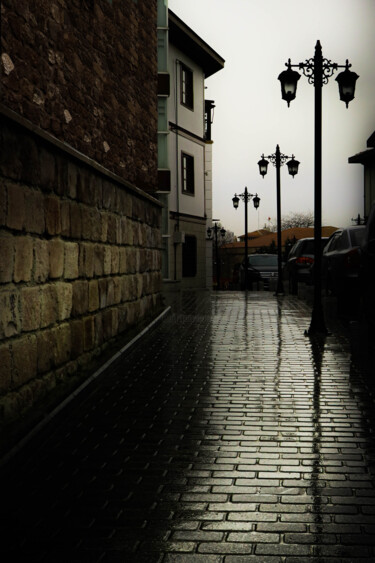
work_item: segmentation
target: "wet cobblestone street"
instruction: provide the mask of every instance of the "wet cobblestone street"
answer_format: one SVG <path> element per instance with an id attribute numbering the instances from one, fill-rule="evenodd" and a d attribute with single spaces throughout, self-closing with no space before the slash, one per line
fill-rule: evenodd
<path id="1" fill-rule="evenodd" d="M 185 293 L 179 303 L 173 303 L 172 312 L 109 366 L 107 370 L 71 402 L 1 470 L 1 561 L 57 562 L 214 563 L 282 563 L 375 561 L 375 436 L 374 397 L 370 378 L 352 359 L 348 340 L 335 332 L 321 341 L 303 336 L 312 316 L 308 306 L 294 297 L 276 298 L 269 292 Z"/>

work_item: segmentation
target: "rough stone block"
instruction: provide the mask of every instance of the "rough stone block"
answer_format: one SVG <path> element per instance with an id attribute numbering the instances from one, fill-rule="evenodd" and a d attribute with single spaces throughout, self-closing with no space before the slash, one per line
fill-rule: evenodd
<path id="1" fill-rule="evenodd" d="M 56 235 L 61 233 L 61 216 L 60 201 L 57 197 L 49 196 L 45 198 L 45 214 L 46 232 L 50 235 Z"/>
<path id="2" fill-rule="evenodd" d="M 61 235 L 69 238 L 71 231 L 70 208 L 70 202 L 62 199 L 60 207 L 61 217 Z"/>
<path id="3" fill-rule="evenodd" d="M 52 279 L 62 278 L 64 271 L 64 261 L 65 247 L 64 242 L 60 239 L 53 239 L 48 242 L 49 248 L 48 247 L 49 255 L 49 277 Z"/>
<path id="4" fill-rule="evenodd" d="M 114 246 L 112 247 L 111 248 L 111 273 L 114 274 L 118 274 L 119 272 L 119 260 L 120 262 L 119 253 L 119 248 L 115 246 Z"/>
<path id="5" fill-rule="evenodd" d="M 0 283 L 8 283 L 12 281 L 13 274 L 14 260 L 14 255 L 15 251 L 14 246 L 14 241 L 13 237 L 4 232 L 0 233 Z"/>
<path id="6" fill-rule="evenodd" d="M 73 282 L 73 298 L 72 315 L 77 316 L 82 315 L 88 312 L 88 298 L 89 294 L 88 289 L 88 281 L 81 280 Z"/>
<path id="7" fill-rule="evenodd" d="M 95 330 L 94 317 L 88 317 L 83 320 L 84 331 L 84 350 L 87 351 L 92 350 L 95 344 Z"/>
<path id="8" fill-rule="evenodd" d="M 83 321 L 80 319 L 72 321 L 70 325 L 71 327 L 71 359 L 75 359 L 82 355 L 84 349 L 83 342 L 83 336 L 84 334 Z"/>
<path id="9" fill-rule="evenodd" d="M 82 239 L 82 221 L 81 206 L 73 201 L 70 205 L 70 236 L 75 239 Z"/>
<path id="10" fill-rule="evenodd" d="M 92 278 L 94 275 L 94 245 L 87 243 L 79 243 L 79 276 L 88 278 Z"/>
<path id="11" fill-rule="evenodd" d="M 8 391 L 11 387 L 11 371 L 12 367 L 11 354 L 9 344 L 0 345 L 0 393 Z"/>
<path id="12" fill-rule="evenodd" d="M 22 236 L 20 237 L 15 237 L 14 240 L 15 246 L 15 250 L 14 273 L 13 278 L 16 283 L 23 281 L 27 282 L 31 280 L 32 275 L 33 259 L 33 240 L 29 237 Z"/>
<path id="13" fill-rule="evenodd" d="M 52 284 L 42 286 L 40 295 L 41 301 L 41 327 L 43 328 L 52 325 L 56 322 L 57 318 L 57 305 L 56 286 Z"/>
<path id="14" fill-rule="evenodd" d="M 72 341 L 70 325 L 66 323 L 57 327 L 53 329 L 55 344 L 55 365 L 60 366 L 68 362 L 71 356 Z"/>
<path id="15" fill-rule="evenodd" d="M 126 250 L 126 249 L 122 247 L 120 247 L 119 250 L 119 273 L 121 274 L 125 274 L 127 271 Z"/>
<path id="16" fill-rule="evenodd" d="M 103 270 L 104 275 L 111 275 L 112 259 L 111 247 L 105 245 L 104 249 L 104 253 Z"/>
<path id="17" fill-rule="evenodd" d="M 26 212 L 25 217 L 25 228 L 27 232 L 40 234 L 44 233 L 45 229 L 44 202 L 44 198 L 42 193 L 38 190 L 28 189 L 25 193 Z"/>
<path id="18" fill-rule="evenodd" d="M 22 324 L 22 331 L 31 331 L 36 330 L 40 327 L 41 319 L 41 292 L 40 287 L 25 287 L 21 289 L 20 296 L 21 302 Z"/>
<path id="19" fill-rule="evenodd" d="M 16 388 L 24 384 L 36 376 L 37 372 L 37 339 L 35 335 L 28 335 L 17 339 L 12 342 L 13 368 L 13 387 Z"/>
<path id="20" fill-rule="evenodd" d="M 19 293 L 15 290 L 5 290 L 0 292 L 0 338 L 9 338 L 19 333 L 21 329 L 21 323 L 19 307 Z"/>
<path id="21" fill-rule="evenodd" d="M 26 211 L 25 204 L 25 191 L 23 186 L 13 183 L 8 185 L 7 193 L 8 197 L 7 221 L 7 225 L 9 228 L 21 231 L 23 229 L 25 222 L 25 215 Z"/>
<path id="22" fill-rule="evenodd" d="M 37 333 L 37 363 L 38 373 L 42 374 L 47 372 L 51 370 L 55 365 L 55 349 L 56 345 L 55 338 L 55 331 L 50 329 Z"/>
<path id="23" fill-rule="evenodd" d="M 78 267 L 79 247 L 77 243 L 65 243 L 64 270 L 64 279 L 77 279 L 79 271 Z"/>
<path id="24" fill-rule="evenodd" d="M 99 309 L 99 288 L 98 281 L 96 280 L 92 280 L 90 281 L 89 282 L 89 301 L 88 308 L 89 312 L 92 312 L 98 309 Z"/>
<path id="25" fill-rule="evenodd" d="M 50 267 L 49 256 L 48 241 L 39 239 L 35 239 L 34 244 L 34 281 L 41 283 L 45 282 L 48 279 Z"/>
<path id="26" fill-rule="evenodd" d="M 95 245 L 94 254 L 94 272 L 96 276 L 102 276 L 104 271 L 104 257 L 105 249 L 104 245 Z"/>
<path id="27" fill-rule="evenodd" d="M 70 316 L 72 311 L 73 293 L 73 288 L 71 283 L 57 282 L 55 288 L 56 286 L 57 308 L 57 320 L 62 321 L 68 319 Z"/>

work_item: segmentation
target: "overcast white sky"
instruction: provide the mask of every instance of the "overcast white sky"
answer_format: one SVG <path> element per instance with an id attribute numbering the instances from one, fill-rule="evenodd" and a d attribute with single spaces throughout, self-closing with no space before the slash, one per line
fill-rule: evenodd
<path id="1" fill-rule="evenodd" d="M 363 166 L 358 164 L 348 164 L 349 157 L 365 149 L 367 139 L 375 129 L 375 0 L 169 0 L 169 8 L 225 59 L 225 69 L 206 80 L 206 98 L 215 100 L 216 105 L 213 128 L 213 145 L 214 216 L 237 235 L 244 233 L 244 203 L 235 211 L 232 206 L 232 197 L 247 187 L 250 193 L 257 192 L 261 200 L 258 212 L 249 204 L 249 231 L 264 226 L 269 217 L 276 222 L 276 169 L 270 164 L 264 180 L 259 174 L 257 163 L 262 154 L 273 154 L 278 143 L 283 154 L 295 156 L 301 163 L 299 174 L 293 179 L 288 173 L 286 165 L 281 170 L 281 199 L 282 215 L 314 210 L 314 88 L 303 75 L 298 83 L 297 96 L 289 108 L 281 98 L 280 83 L 277 78 L 289 57 L 294 65 L 313 57 L 317 40 L 321 41 L 324 58 L 343 65 L 348 58 L 353 70 L 359 75 L 355 97 L 347 109 L 339 99 L 336 78 L 340 68 L 323 88 L 323 225 L 343 226 L 352 224 L 351 218 L 363 213 Z"/>

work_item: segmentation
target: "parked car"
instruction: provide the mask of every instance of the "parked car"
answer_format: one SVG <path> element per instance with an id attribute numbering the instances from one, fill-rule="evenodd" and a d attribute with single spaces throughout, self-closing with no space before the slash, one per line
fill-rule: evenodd
<path id="1" fill-rule="evenodd" d="M 268 289 L 271 278 L 277 280 L 278 274 L 278 256 L 274 254 L 252 254 L 248 256 L 248 285 L 260 281 L 264 283 L 264 288 Z M 244 264 L 242 264 L 240 270 L 240 285 L 241 289 L 245 289 L 245 273 Z"/>
<path id="2" fill-rule="evenodd" d="M 289 253 L 287 261 L 284 268 L 284 275 L 289 283 L 289 294 L 297 294 L 298 288 L 298 283 L 301 282 L 312 284 L 312 269 L 314 262 L 314 256 L 315 252 L 314 245 L 314 238 L 304 238 L 297 241 L 291 249 Z M 322 249 L 328 240 L 328 237 L 322 237 Z"/>
<path id="3" fill-rule="evenodd" d="M 359 296 L 360 247 L 364 240 L 365 230 L 365 225 L 358 225 L 345 228 L 339 229 L 331 235 L 324 249 L 322 259 L 322 267 L 323 283 L 327 291 L 332 293 L 337 296 L 339 307 L 344 304 L 344 300 L 350 297 Z"/>
<path id="4" fill-rule="evenodd" d="M 360 269 L 360 294 L 362 319 L 368 323 L 368 327 L 371 328 L 373 333 L 375 329 L 375 201 L 372 205 L 365 229 L 361 246 Z"/>

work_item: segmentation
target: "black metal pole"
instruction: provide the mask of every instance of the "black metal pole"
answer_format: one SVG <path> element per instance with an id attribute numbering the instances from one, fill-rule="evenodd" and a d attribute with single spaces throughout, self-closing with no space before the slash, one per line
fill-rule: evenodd
<path id="1" fill-rule="evenodd" d="M 220 265 L 219 261 L 218 242 L 218 226 L 216 222 L 214 227 L 215 237 L 215 245 L 216 265 L 216 271 L 217 285 L 216 289 L 219 290 L 220 288 Z"/>
<path id="2" fill-rule="evenodd" d="M 245 187 L 244 197 L 245 209 L 245 265 L 244 263 L 245 269 L 245 291 L 249 290 L 248 289 L 248 197 L 249 199 L 248 194 L 247 187 Z"/>
<path id="3" fill-rule="evenodd" d="M 279 145 L 277 145 L 276 150 L 276 162 L 277 196 L 277 237 L 278 259 L 278 279 L 277 284 L 276 295 L 285 293 L 284 292 L 282 277 L 282 252 L 281 229 L 281 204 L 280 169 L 281 165 L 280 150 Z"/>
<path id="4" fill-rule="evenodd" d="M 314 172 L 315 176 L 314 189 L 314 290 L 314 298 L 311 322 L 308 334 L 327 333 L 322 304 L 322 279 L 321 275 L 322 267 L 321 239 L 322 195 L 322 97 L 323 75 L 323 60 L 321 44 L 318 40 L 315 48 L 314 65 L 315 108 L 315 159 Z"/>

